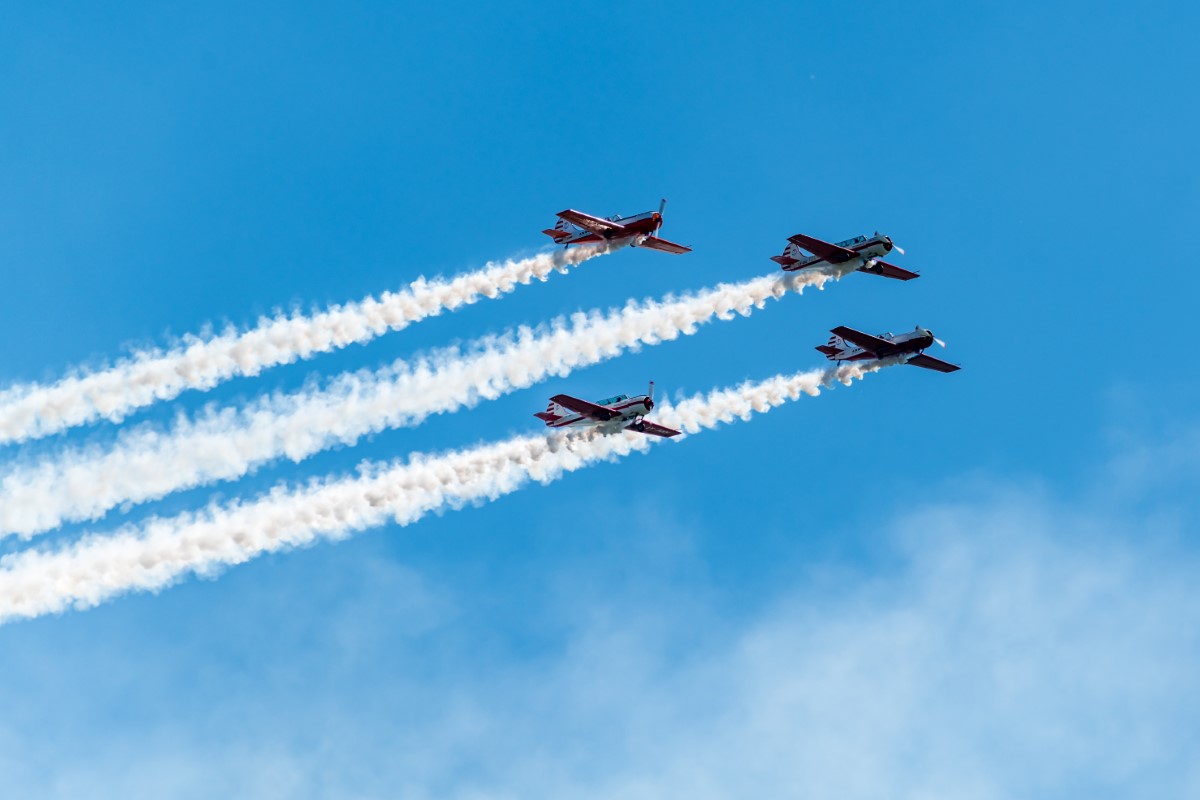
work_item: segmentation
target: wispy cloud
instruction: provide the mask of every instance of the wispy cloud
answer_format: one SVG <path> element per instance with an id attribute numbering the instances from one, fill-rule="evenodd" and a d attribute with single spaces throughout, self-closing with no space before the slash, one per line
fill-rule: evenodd
<path id="1" fill-rule="evenodd" d="M 1139 499 L 1117 507 L 1091 508 L 1091 488 L 1063 491 L 994 476 L 971 487 L 930 486 L 934 501 L 894 502 L 897 511 L 881 527 L 852 533 L 877 554 L 870 560 L 799 561 L 792 585 L 771 591 L 756 612 L 731 613 L 703 576 L 652 577 L 659 602 L 647 603 L 646 587 L 623 581 L 571 580 L 552 596 L 546 644 L 530 650 L 445 621 L 417 644 L 406 638 L 392 643 L 406 658 L 363 651 L 356 662 L 331 669 L 328 642 L 245 660 L 236 676 L 208 689 L 190 717 L 174 725 L 176 684 L 147 690 L 143 707 L 167 706 L 157 725 L 78 733 L 88 746 L 62 751 L 7 732 L 1 760 L 14 792 L 38 797 L 115 797 L 188 796 L 196 785 L 298 797 L 369 796 L 591 799 L 747 796 L 829 798 L 1190 797 L 1200 792 L 1195 723 L 1200 707 L 1194 677 L 1200 666 L 1200 552 L 1174 523 L 1147 524 Z M 312 631 L 355 630 L 368 640 L 392 635 L 380 612 L 368 614 L 352 592 L 343 604 L 301 608 Z M 305 701 L 297 702 L 296 685 L 267 679 L 283 667 L 304 675 Z M 475 583 L 458 587 L 461 604 L 482 603 Z M 575 568 L 600 572 L 618 567 L 593 562 Z M 46 698 L 26 713 L 40 718 Z M 390 583 L 371 591 L 397 596 Z M 624 563 L 638 552 L 612 553 Z"/>

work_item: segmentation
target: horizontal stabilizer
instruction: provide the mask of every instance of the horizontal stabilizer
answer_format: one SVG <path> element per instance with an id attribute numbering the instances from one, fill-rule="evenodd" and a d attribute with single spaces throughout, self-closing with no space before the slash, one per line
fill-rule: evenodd
<path id="1" fill-rule="evenodd" d="M 559 415 L 554 414 L 547 412 L 538 412 L 533 415 L 549 424 L 561 418 Z"/>
<path id="2" fill-rule="evenodd" d="M 571 237 L 571 233 L 568 231 L 557 229 L 546 229 L 541 232 L 557 241 Z"/>
<path id="3" fill-rule="evenodd" d="M 781 265 L 785 269 L 798 262 L 798 259 L 784 255 L 780 255 L 776 256 L 772 256 L 771 260 Z"/>
<path id="4" fill-rule="evenodd" d="M 830 345 L 821 345 L 814 348 L 818 351 L 831 358 L 840 352 L 838 348 Z"/>

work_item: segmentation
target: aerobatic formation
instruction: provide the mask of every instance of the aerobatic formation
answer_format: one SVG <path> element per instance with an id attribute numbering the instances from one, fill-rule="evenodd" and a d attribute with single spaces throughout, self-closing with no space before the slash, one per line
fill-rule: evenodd
<path id="1" fill-rule="evenodd" d="M 749 315 L 770 301 L 859 272 L 908 282 L 920 275 L 882 259 L 904 251 L 878 233 L 833 243 L 796 233 L 775 260 L 783 273 L 572 315 L 399 361 L 375 371 L 341 374 L 292 394 L 270 393 L 237 408 L 207 408 L 192 419 L 180 413 L 165 427 L 145 422 L 121 428 L 107 445 L 65 446 L 9 466 L 0 475 L 0 536 L 28 537 L 196 487 L 239 478 L 274 460 L 299 461 L 328 447 L 354 445 L 363 436 L 385 429 L 419 424 L 431 414 L 447 414 L 636 349 L 691 335 L 703 324 Z M 95 605 L 125 592 L 158 590 L 190 574 L 204 574 L 272 552 L 386 523 L 411 524 L 430 513 L 494 499 L 532 481 L 545 483 L 594 463 L 646 451 L 652 441 L 694 434 L 863 377 L 901 363 L 947 373 L 960 367 L 924 353 L 932 344 L 945 345 L 926 328 L 876 336 L 842 325 L 817 349 L 833 364 L 656 405 L 653 380 L 645 394 L 620 394 L 594 402 L 566 393 L 554 394 L 537 416 L 546 431 L 456 451 L 414 455 L 394 462 L 363 466 L 358 476 L 307 480 L 300 488 L 281 484 L 259 498 L 231 502 L 214 499 L 202 508 L 172 517 L 153 516 L 106 531 L 87 532 L 57 547 L 20 549 L 0 558 L 0 622 Z M 118 424 L 141 407 L 354 344 L 478 301 L 629 246 L 679 255 L 692 249 L 661 237 L 665 199 L 656 211 L 602 218 L 568 208 L 545 233 L 563 249 L 442 279 L 417 279 L 408 288 L 308 315 L 275 316 L 251 328 L 185 338 L 173 347 L 142 352 L 106 368 L 70 375 L 56 383 L 16 385 L 0 392 L 0 445 L 20 443 L 102 420 Z"/>
<path id="2" fill-rule="evenodd" d="M 839 276 L 849 271 L 858 271 L 903 281 L 918 278 L 920 274 L 881 260 L 893 250 L 905 254 L 890 238 L 877 232 L 870 238 L 861 235 L 838 243 L 831 243 L 803 234 L 794 234 L 781 255 L 770 257 L 786 272 L 815 274 L 824 269 L 836 268 Z M 593 403 L 563 394 L 552 397 L 546 411 L 534 414 L 550 428 L 588 426 L 605 432 L 632 431 L 668 438 L 681 432 L 646 420 L 645 416 L 654 406 L 652 381 L 647 395 L 630 397 L 623 394 Z M 662 199 L 657 212 L 646 212 L 628 217 L 615 216 L 600 218 L 571 209 L 559 213 L 556 227 L 542 231 L 567 247 L 579 243 L 628 241 L 635 246 L 648 247 L 675 254 L 691 252 L 691 248 L 664 240 L 654 235 L 662 228 L 666 200 Z M 903 363 L 942 372 L 952 372 L 961 368 L 923 353 L 935 342 L 944 347 L 945 343 L 918 325 L 915 332 L 898 336 L 888 333 L 875 337 L 840 325 L 827 344 L 815 348 L 833 361 L 879 361 L 900 358 Z"/>

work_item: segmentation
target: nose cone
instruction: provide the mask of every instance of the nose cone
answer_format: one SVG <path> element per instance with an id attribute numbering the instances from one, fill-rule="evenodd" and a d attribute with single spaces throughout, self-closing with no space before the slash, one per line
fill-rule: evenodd
<path id="1" fill-rule="evenodd" d="M 662 214 L 658 212 L 653 212 L 652 218 L 654 225 L 654 230 L 657 230 L 661 227 L 663 220 Z"/>
<path id="2" fill-rule="evenodd" d="M 653 410 L 655 404 L 653 400 L 648 397 L 645 401 L 644 405 L 647 411 Z"/>
<path id="3" fill-rule="evenodd" d="M 889 238 L 891 237 L 884 236 L 883 239 L 883 244 L 885 248 L 885 252 L 891 252 L 894 247 L 893 241 Z"/>

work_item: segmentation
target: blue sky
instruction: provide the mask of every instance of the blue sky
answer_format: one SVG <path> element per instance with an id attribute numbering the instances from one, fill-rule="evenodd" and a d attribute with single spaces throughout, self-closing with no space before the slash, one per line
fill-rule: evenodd
<path id="1" fill-rule="evenodd" d="M 427 424 L 122 513 L 60 538 L 353 468 L 359 461 L 468 445 L 531 430 L 548 393 L 606 396 L 655 381 L 673 395 L 820 365 L 813 348 L 839 323 L 874 331 L 931 326 L 965 370 L 950 376 L 900 368 L 740 423 L 472 508 L 280 555 L 90 610 L 0 627 L 0 764 L 19 797 L 556 797 L 1195 796 L 1197 789 L 1197 448 L 1200 383 L 1189 352 L 1198 282 L 1189 251 L 1200 214 L 1193 7 L 1178 3 L 985 6 L 921 3 L 588 6 L 363 6 L 210 4 L 194 11 L 128 2 L 113 10 L 63 4 L 0 12 L 0 261 L 8 290 L 0 294 L 1 381 L 43 380 L 211 325 L 246 325 L 277 308 L 318 308 L 540 249 L 555 210 L 638 213 L 669 197 L 664 235 L 696 249 L 682 258 L 630 250 L 373 342 L 148 409 L 134 419 L 158 424 L 210 402 L 226 404 L 565 313 L 762 275 L 792 232 L 837 239 L 881 229 L 903 246 L 922 279 L 904 284 L 862 276 Z M 2 453 L 12 463 L 73 444 L 111 441 L 117 428 L 100 424 Z"/>

